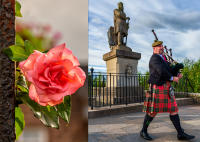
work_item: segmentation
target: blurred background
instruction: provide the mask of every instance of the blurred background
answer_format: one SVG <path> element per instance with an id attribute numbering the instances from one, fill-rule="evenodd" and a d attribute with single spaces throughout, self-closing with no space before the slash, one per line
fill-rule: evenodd
<path id="1" fill-rule="evenodd" d="M 48 49 L 65 42 L 68 48 L 72 50 L 73 54 L 78 58 L 82 68 L 87 74 L 88 56 L 88 0 L 72 0 L 74 1 L 66 0 L 31 0 L 27 1 L 23 0 L 18 0 L 21 4 L 22 8 L 21 10 L 23 17 L 16 19 L 16 32 L 24 38 L 22 39 L 27 39 L 37 46 Z M 60 129 L 48 128 L 43 125 L 39 120 L 34 117 L 30 109 L 24 105 L 20 106 L 24 112 L 26 125 L 24 130 L 22 134 L 17 142 L 88 142 L 88 111 L 87 113 L 88 105 L 87 98 L 88 94 L 87 83 L 86 79 L 84 87 L 80 88 L 76 93 L 72 95 L 72 104 L 71 119 L 70 124 L 66 127 L 66 123 L 60 120 Z"/>

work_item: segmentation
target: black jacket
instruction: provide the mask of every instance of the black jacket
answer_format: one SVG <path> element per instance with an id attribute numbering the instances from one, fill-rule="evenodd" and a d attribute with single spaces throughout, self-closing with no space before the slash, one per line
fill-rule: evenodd
<path id="1" fill-rule="evenodd" d="M 170 64 L 162 59 L 160 56 L 161 55 L 153 54 L 150 59 L 149 66 L 150 75 L 149 79 L 149 83 L 151 84 L 155 84 L 159 86 L 164 84 L 165 83 L 167 82 L 165 81 L 170 81 L 170 79 L 172 76 L 171 70 L 170 68 Z"/>

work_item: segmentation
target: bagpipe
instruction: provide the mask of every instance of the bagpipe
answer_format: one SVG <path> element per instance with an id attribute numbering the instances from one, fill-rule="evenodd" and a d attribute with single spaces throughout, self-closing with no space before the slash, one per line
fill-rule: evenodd
<path id="1" fill-rule="evenodd" d="M 173 76 L 177 76 L 179 72 L 180 73 L 184 67 L 183 63 L 179 63 L 175 60 L 172 58 L 172 49 L 171 48 L 169 49 L 166 47 L 168 46 L 164 46 L 164 50 L 165 49 L 163 53 L 166 58 L 167 62 L 171 63 L 170 64 L 171 72 Z M 157 35 L 156 34 L 153 28 L 152 31 L 155 37 L 155 41 L 158 41 Z"/>

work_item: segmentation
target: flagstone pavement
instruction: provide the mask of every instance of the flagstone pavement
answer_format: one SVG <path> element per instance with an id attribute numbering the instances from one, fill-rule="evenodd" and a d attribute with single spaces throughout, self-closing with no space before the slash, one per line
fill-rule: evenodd
<path id="1" fill-rule="evenodd" d="M 144 115 L 143 111 L 138 113 L 132 113 L 120 115 L 116 115 L 105 117 L 90 119 L 88 120 L 89 128 L 88 126 L 89 138 L 88 136 L 89 142 L 146 142 L 139 136 L 139 132 L 141 129 L 145 113 Z M 164 113 L 162 114 L 158 114 L 156 117 L 152 122 L 149 127 L 148 131 L 153 138 L 153 142 L 178 142 L 176 135 L 177 135 L 176 131 L 171 122 L 169 118 L 169 114 L 168 113 Z M 181 121 L 181 124 L 186 133 L 192 134 L 196 136 L 196 138 L 192 140 L 189 141 L 192 142 L 200 142 L 200 105 L 188 105 L 190 106 L 185 106 L 179 107 L 179 113 Z"/>

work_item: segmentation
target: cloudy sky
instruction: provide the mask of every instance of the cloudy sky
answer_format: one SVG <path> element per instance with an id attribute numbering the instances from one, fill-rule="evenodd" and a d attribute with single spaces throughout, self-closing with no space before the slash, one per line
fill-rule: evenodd
<path id="1" fill-rule="evenodd" d="M 200 0 L 139 0 L 121 0 L 124 4 L 124 10 L 126 15 L 130 17 L 129 32 L 127 45 L 132 48 L 133 51 L 141 53 L 141 58 L 138 65 L 138 71 L 144 73 L 148 70 L 148 64 L 150 57 L 152 54 L 152 49 L 151 45 L 154 40 L 154 37 L 151 31 L 154 28 L 160 41 L 161 39 L 167 47 L 172 49 L 174 59 L 181 62 L 186 57 L 190 59 L 198 60 L 200 57 L 200 47 L 199 43 L 200 39 Z M 89 17 L 88 21 L 89 29 L 88 37 L 89 41 L 89 67 L 93 67 L 97 71 L 106 71 L 106 64 L 104 60 L 103 62 L 102 55 L 110 51 L 107 38 L 107 31 L 110 26 L 113 26 L 113 11 L 117 6 L 118 0 L 89 0 Z"/>

